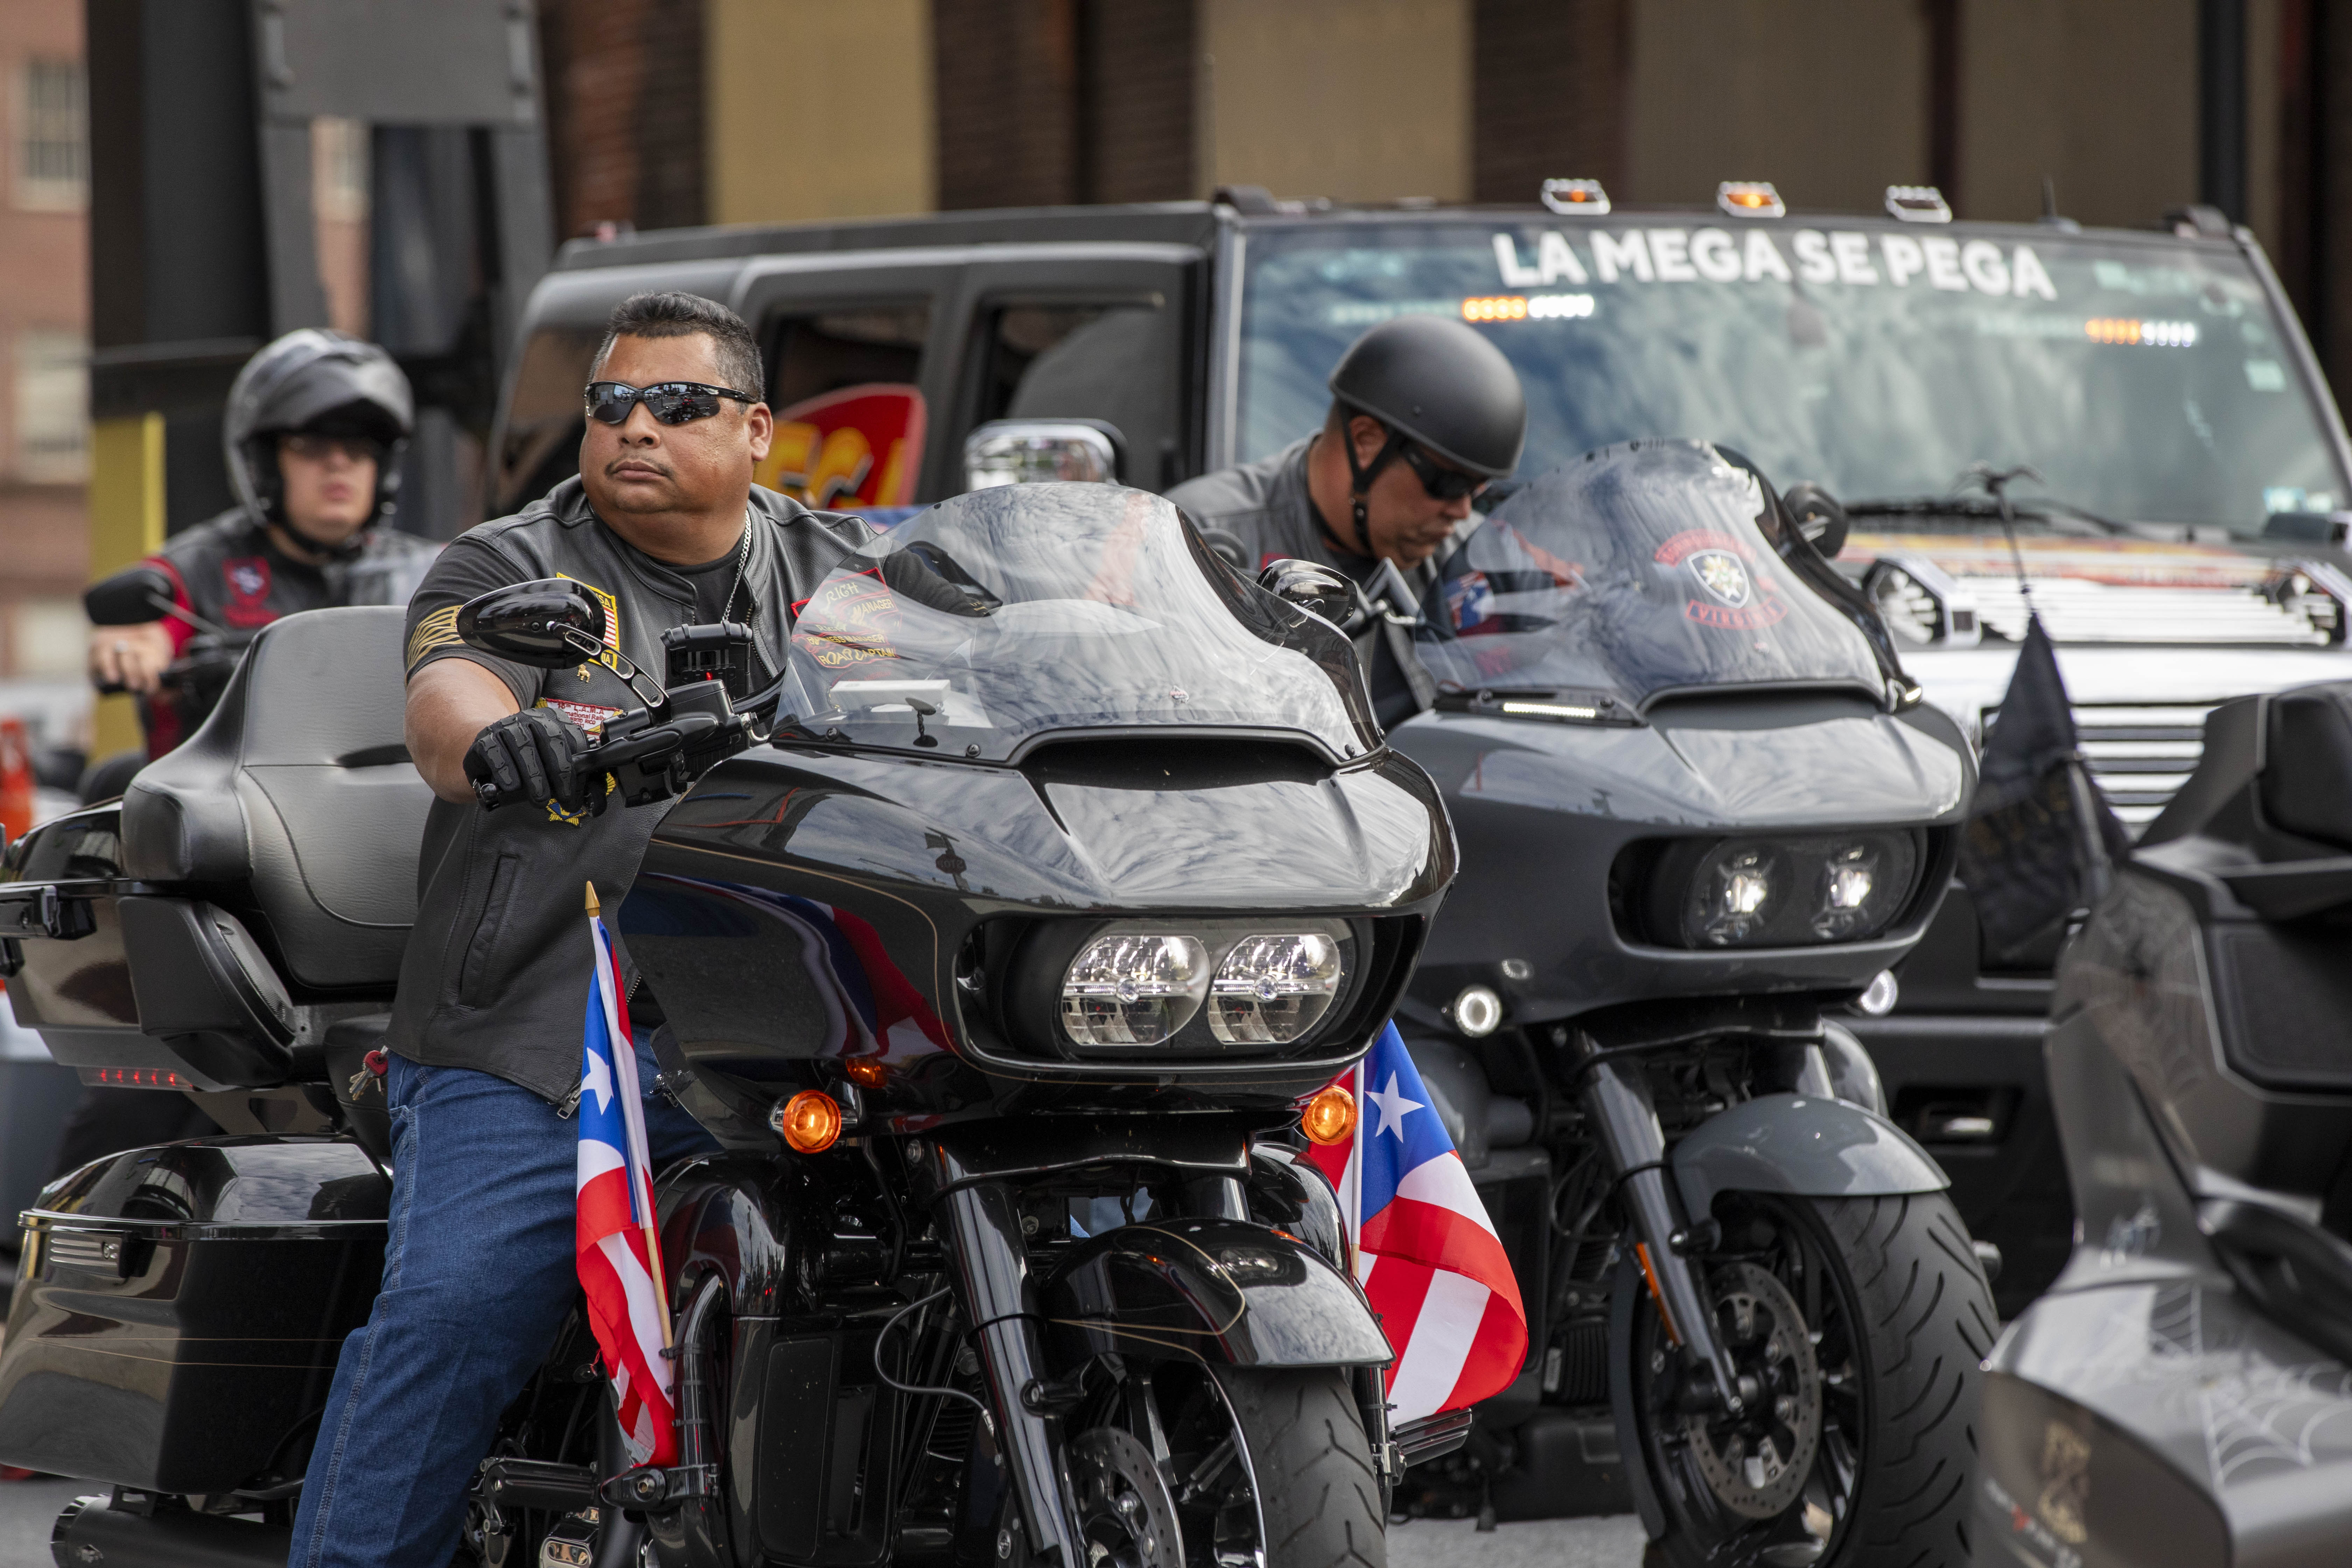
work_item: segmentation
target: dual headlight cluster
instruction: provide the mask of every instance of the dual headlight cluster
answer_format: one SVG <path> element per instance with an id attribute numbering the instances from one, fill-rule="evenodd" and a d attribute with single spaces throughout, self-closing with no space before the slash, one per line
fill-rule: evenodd
<path id="1" fill-rule="evenodd" d="M 1916 833 L 1897 829 L 1807 837 L 1740 838 L 1682 843 L 1670 847 L 1649 873 L 1644 922 L 1650 940 L 1695 949 L 1804 946 L 1865 940 L 1882 933 L 1907 905 L 1917 880 L 1922 854 Z"/>
<path id="2" fill-rule="evenodd" d="M 1335 933 L 1310 929 L 1249 931 L 1220 943 L 1215 956 L 1202 937 L 1184 932 L 1129 931 L 1100 935 L 1083 946 L 1064 974 L 1060 994 L 1059 1026 L 1070 1043 L 1081 1047 L 1137 1047 L 1164 1044 L 1184 1030 L 1205 1007 L 1211 1037 L 1224 1046 L 1290 1045 L 1321 1022 L 1341 993 L 1347 973 L 1341 941 Z"/>

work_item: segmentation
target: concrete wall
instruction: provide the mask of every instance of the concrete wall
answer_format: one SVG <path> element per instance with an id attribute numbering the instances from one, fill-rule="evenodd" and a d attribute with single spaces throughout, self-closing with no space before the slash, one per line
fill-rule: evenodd
<path id="1" fill-rule="evenodd" d="M 2042 177 L 2053 178 L 2059 211 L 2086 224 L 2147 226 L 2169 207 L 2196 200 L 2198 195 L 2196 0 L 1967 0 L 1961 10 L 1958 211 L 1969 217 L 2029 219 L 2040 211 Z"/>
<path id="2" fill-rule="evenodd" d="M 920 212 L 937 205 L 931 7 L 926 0 L 705 0 L 709 220 L 719 223 L 782 221 Z"/>
<path id="3" fill-rule="evenodd" d="M 1202 61 L 1198 85 L 1196 186 L 1202 195 L 1222 184 L 1259 184 L 1282 195 L 1318 195 L 1339 199 L 1381 199 L 1415 195 L 1458 201 L 1471 195 L 1471 4 L 1462 0 L 1199 0 L 1198 26 Z"/>
<path id="4" fill-rule="evenodd" d="M 1628 158 L 1622 199 L 1641 202 L 1711 202 L 1718 182 L 1729 179 L 1771 179 L 1792 206 L 1878 210 L 1886 184 L 1927 182 L 1927 30 L 1925 6 L 1913 0 L 1632 0 Z"/>

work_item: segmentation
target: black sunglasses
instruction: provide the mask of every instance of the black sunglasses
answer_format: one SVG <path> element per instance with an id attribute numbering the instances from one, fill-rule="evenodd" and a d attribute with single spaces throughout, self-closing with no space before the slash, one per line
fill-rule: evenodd
<path id="1" fill-rule="evenodd" d="M 1478 494 L 1491 481 L 1486 477 L 1456 469 L 1439 467 L 1432 458 L 1409 442 L 1400 444 L 1398 455 L 1415 475 L 1428 496 L 1433 500 L 1450 502 Z"/>
<path id="2" fill-rule="evenodd" d="M 750 405 L 762 401 L 759 397 L 726 388 L 688 382 L 667 382 L 642 388 L 617 382 L 601 381 L 588 384 L 583 395 L 590 416 L 614 426 L 626 423 L 635 404 L 641 402 L 657 422 L 675 426 L 717 415 L 722 399 L 731 399 Z"/>

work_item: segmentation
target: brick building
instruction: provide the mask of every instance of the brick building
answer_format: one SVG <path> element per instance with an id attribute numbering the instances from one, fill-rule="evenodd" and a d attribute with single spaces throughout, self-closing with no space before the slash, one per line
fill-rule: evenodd
<path id="1" fill-rule="evenodd" d="M 89 461 L 87 256 L 88 148 L 85 124 L 80 6 L 70 0 L 0 0 L 0 134 L 5 137 L 5 163 L 0 163 L 0 710 L 25 711 L 61 731 L 77 696 L 81 642 L 78 594 L 88 568 L 81 519 Z"/>

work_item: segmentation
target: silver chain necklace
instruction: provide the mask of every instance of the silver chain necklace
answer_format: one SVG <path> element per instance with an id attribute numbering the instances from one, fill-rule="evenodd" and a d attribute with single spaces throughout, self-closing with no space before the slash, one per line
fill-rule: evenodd
<path id="1" fill-rule="evenodd" d="M 723 606 L 720 619 L 722 623 L 730 618 L 734 604 L 743 585 L 751 548 L 752 516 L 747 505 L 743 530 L 737 555 L 737 569 L 728 599 Z"/>

